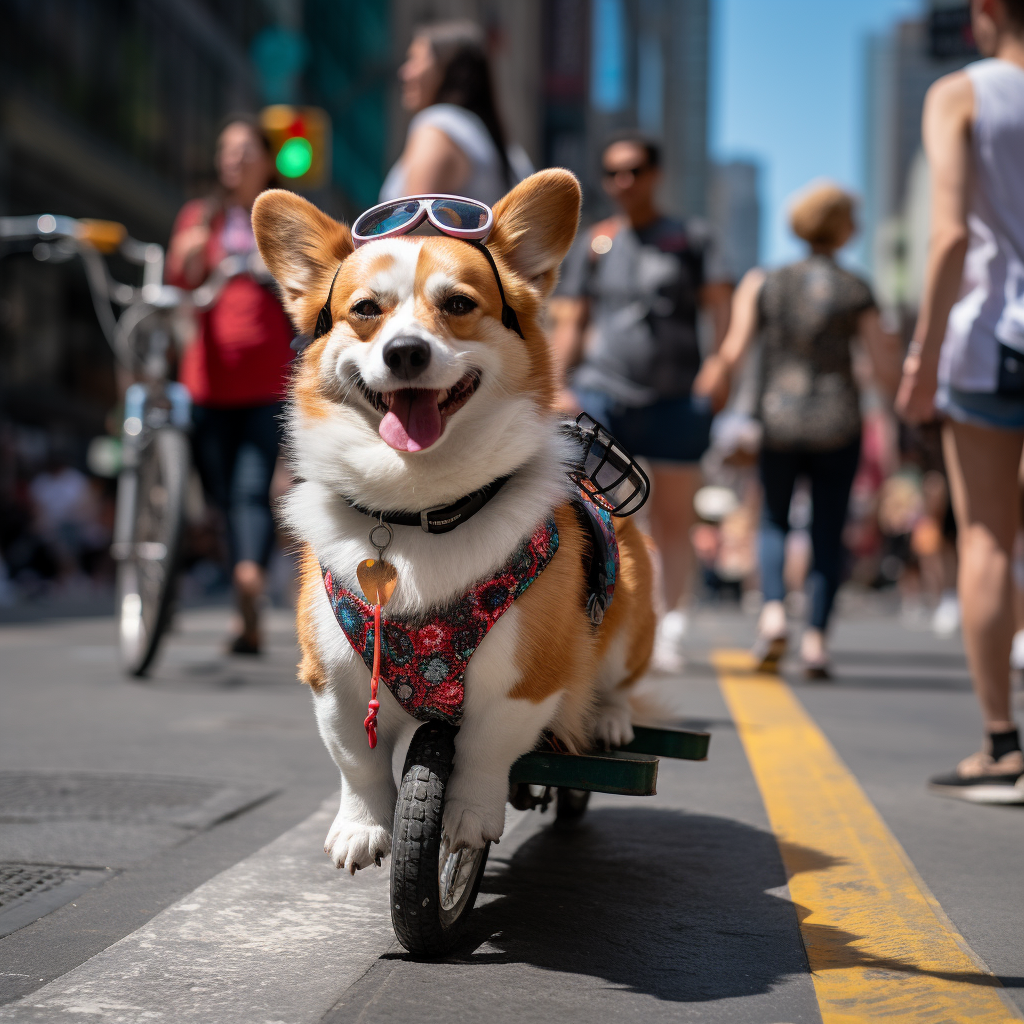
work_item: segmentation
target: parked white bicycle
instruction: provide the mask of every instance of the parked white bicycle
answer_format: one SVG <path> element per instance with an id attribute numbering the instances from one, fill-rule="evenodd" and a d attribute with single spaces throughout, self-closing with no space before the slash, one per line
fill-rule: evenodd
<path id="1" fill-rule="evenodd" d="M 60 255 L 82 257 L 99 324 L 128 380 L 124 396 L 121 469 L 118 478 L 115 523 L 111 553 L 116 562 L 116 615 L 121 663 L 128 674 L 143 677 L 152 663 L 171 618 L 185 522 L 185 505 L 191 462 L 188 432 L 191 420 L 191 400 L 184 386 L 170 378 L 175 353 L 193 336 L 195 315 L 213 306 L 227 281 L 245 273 L 266 284 L 271 279 L 258 255 L 227 257 L 198 289 L 190 291 L 163 284 L 165 251 L 161 245 L 134 240 L 120 223 L 46 215 L 0 218 L 0 242 L 32 241 L 52 246 Z M 129 285 L 112 278 L 105 256 L 116 254 L 142 268 L 142 285 Z"/>

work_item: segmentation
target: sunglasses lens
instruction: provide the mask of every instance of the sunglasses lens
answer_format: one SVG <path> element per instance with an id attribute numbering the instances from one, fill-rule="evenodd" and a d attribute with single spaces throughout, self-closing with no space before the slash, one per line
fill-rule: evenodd
<path id="1" fill-rule="evenodd" d="M 419 211 L 421 205 L 416 201 L 406 201 L 393 204 L 376 211 L 372 211 L 360 217 L 355 226 L 356 233 L 364 237 L 369 237 L 385 234 L 400 228 L 411 221 Z"/>
<path id="2" fill-rule="evenodd" d="M 459 230 L 473 230 L 481 228 L 486 224 L 488 216 L 488 210 L 480 205 L 460 200 L 448 199 L 441 199 L 432 201 L 431 208 L 431 213 L 438 223 L 447 228 Z"/>

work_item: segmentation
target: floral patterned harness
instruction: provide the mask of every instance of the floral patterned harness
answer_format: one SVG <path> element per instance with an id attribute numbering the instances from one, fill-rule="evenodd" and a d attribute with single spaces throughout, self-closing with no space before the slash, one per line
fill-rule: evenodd
<path id="1" fill-rule="evenodd" d="M 558 549 L 559 539 L 555 521 L 550 518 L 519 548 L 496 574 L 479 582 L 458 601 L 431 614 L 426 621 L 415 623 L 388 618 L 382 619 L 381 678 L 401 706 L 417 720 L 439 719 L 458 725 L 465 696 L 464 676 L 469 660 L 493 625 L 542 572 Z M 371 670 L 374 650 L 374 608 L 353 592 L 336 583 L 330 570 L 321 565 L 324 584 L 336 619 L 351 645 Z M 603 611 L 612 600 L 618 565 L 618 549 L 610 515 L 586 499 L 573 503 L 578 513 L 585 508 L 593 540 L 593 556 L 604 593 L 598 596 Z"/>

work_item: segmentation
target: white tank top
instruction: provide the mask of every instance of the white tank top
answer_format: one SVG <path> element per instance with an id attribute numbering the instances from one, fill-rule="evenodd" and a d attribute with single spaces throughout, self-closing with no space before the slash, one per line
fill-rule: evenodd
<path id="1" fill-rule="evenodd" d="M 939 381 L 968 392 L 995 392 L 999 371 L 1000 343 L 1024 354 L 1024 69 L 1002 59 L 984 59 L 966 67 L 975 94 L 971 144 L 973 162 L 968 214 L 969 242 L 958 300 L 951 310 L 940 358 Z"/>
<path id="2" fill-rule="evenodd" d="M 511 181 L 506 183 L 498 149 L 484 123 L 476 114 L 454 104 L 435 104 L 417 113 L 410 122 L 408 136 L 425 124 L 434 127 L 445 133 L 465 154 L 471 165 L 470 178 L 457 190 L 461 194 L 492 206 L 513 186 L 533 171 L 529 159 L 521 147 L 514 145 L 508 147 L 507 152 L 511 168 Z M 386 201 L 407 195 L 405 169 L 397 161 L 388 173 L 380 191 L 380 201 Z"/>

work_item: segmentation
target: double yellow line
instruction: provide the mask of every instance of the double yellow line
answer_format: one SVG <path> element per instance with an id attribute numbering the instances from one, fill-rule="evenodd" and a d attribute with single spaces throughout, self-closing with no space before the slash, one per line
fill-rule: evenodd
<path id="1" fill-rule="evenodd" d="M 824 1024 L 865 1024 L 876 1021 L 934 1024 L 994 1024 L 1020 1020 L 995 977 L 981 963 L 945 915 L 861 787 L 785 682 L 775 676 L 754 673 L 750 656 L 746 652 L 718 651 L 712 656 L 722 690 L 743 743 L 780 848 Z"/>

